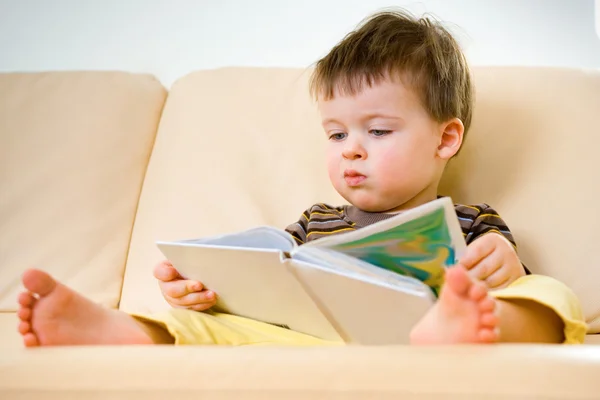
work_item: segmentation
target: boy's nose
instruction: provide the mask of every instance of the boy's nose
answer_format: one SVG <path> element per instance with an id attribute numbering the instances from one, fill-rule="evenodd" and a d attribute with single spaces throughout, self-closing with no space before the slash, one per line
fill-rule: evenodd
<path id="1" fill-rule="evenodd" d="M 350 160 L 366 159 L 367 154 L 364 148 L 359 143 L 353 142 L 355 143 L 348 142 L 342 153 L 343 158 Z"/>

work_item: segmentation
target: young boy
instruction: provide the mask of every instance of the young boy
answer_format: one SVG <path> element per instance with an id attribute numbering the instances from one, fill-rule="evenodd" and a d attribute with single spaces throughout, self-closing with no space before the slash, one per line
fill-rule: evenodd
<path id="1" fill-rule="evenodd" d="M 311 92 L 317 100 L 327 141 L 327 167 L 332 185 L 351 205 L 339 207 L 317 204 L 305 211 L 299 221 L 286 228 L 299 244 L 328 235 L 360 228 L 435 199 L 442 174 L 448 161 L 458 153 L 470 125 L 473 103 L 471 80 L 466 61 L 456 42 L 444 28 L 426 19 L 417 20 L 403 13 L 386 12 L 374 15 L 332 49 L 330 53 L 317 63 L 311 82 Z M 466 253 L 456 266 L 447 271 L 445 284 L 435 305 L 412 330 L 410 341 L 415 344 L 518 342 L 582 343 L 586 330 L 578 300 L 569 289 L 553 279 L 529 274 L 518 258 L 514 239 L 503 221 L 493 209 L 484 204 L 473 206 L 456 205 L 456 209 L 468 245 Z M 133 316 L 96 305 L 58 282 L 42 271 L 30 270 L 22 276 L 26 291 L 20 295 L 19 328 L 26 346 L 67 344 L 146 344 L 153 343 L 241 345 L 249 344 L 331 345 L 336 344 L 264 323 L 230 315 L 205 311 L 216 303 L 216 295 L 198 282 L 183 280 L 167 260 L 154 269 L 164 297 L 175 308 L 162 315 Z"/>

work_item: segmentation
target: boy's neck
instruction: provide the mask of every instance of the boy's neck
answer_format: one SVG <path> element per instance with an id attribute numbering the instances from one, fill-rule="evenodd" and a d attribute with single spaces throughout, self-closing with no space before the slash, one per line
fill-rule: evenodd
<path id="1" fill-rule="evenodd" d="M 357 228 L 365 227 L 372 224 L 378 222 L 388 219 L 402 212 L 403 210 L 398 211 L 382 212 L 371 212 L 365 211 L 353 205 L 346 206 L 346 214 L 350 220 L 356 223 Z M 440 198 L 444 196 L 437 195 L 436 198 Z"/>
<path id="2" fill-rule="evenodd" d="M 355 206 L 351 205 L 346 207 L 346 214 L 351 221 L 355 223 L 357 228 L 361 228 L 370 225 L 374 223 L 379 222 L 392 217 L 398 213 L 372 212 L 364 211 Z"/>

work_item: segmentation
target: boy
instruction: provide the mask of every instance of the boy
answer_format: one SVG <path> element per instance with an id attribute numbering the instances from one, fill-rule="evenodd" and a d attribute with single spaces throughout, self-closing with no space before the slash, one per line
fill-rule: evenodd
<path id="1" fill-rule="evenodd" d="M 374 15 L 337 45 L 328 55 L 318 62 L 311 81 L 311 92 L 317 100 L 327 141 L 327 167 L 332 185 L 351 205 L 336 208 L 319 203 L 305 211 L 299 221 L 286 228 L 300 244 L 323 236 L 359 228 L 435 199 L 439 183 L 446 164 L 460 149 L 471 121 L 473 95 L 467 63 L 457 44 L 444 28 L 426 19 L 417 20 L 402 13 L 387 12 Z M 411 344 L 520 342 L 581 343 L 586 331 L 578 301 L 569 289 L 551 278 L 529 275 L 517 256 L 514 239 L 496 212 L 487 205 L 455 207 L 469 247 L 458 265 L 449 269 L 438 302 L 411 331 Z M 62 344 L 145 344 L 155 343 L 240 345 L 249 344 L 331 345 L 336 344 L 267 324 L 230 315 L 206 312 L 216 301 L 214 293 L 203 288 L 201 283 L 183 280 L 169 262 L 162 262 L 155 270 L 163 295 L 174 308 L 163 315 L 134 317 L 119 311 L 102 308 L 69 289 L 41 271 L 31 270 L 24 273 L 23 282 L 27 291 L 20 295 L 19 328 L 26 346 Z"/>

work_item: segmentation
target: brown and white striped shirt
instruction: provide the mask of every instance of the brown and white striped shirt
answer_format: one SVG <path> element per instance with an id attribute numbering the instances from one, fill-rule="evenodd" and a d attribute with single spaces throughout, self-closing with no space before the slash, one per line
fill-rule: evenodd
<path id="1" fill-rule="evenodd" d="M 292 235 L 298 245 L 334 234 L 355 230 L 392 217 L 396 214 L 376 213 L 363 211 L 354 206 L 347 205 L 336 207 L 320 203 L 312 206 L 304 212 L 298 221 L 288 226 L 285 230 Z M 465 205 L 455 204 L 455 209 L 467 245 L 471 243 L 478 238 L 488 233 L 493 232 L 503 235 L 516 248 L 516 243 L 512 234 L 506 224 L 495 210 L 488 205 L 484 203 L 475 205 Z M 525 272 L 530 273 L 524 265 Z"/>

